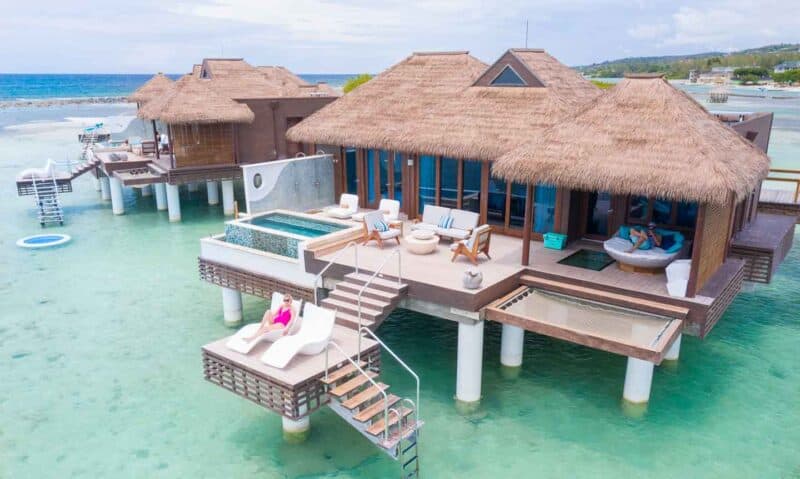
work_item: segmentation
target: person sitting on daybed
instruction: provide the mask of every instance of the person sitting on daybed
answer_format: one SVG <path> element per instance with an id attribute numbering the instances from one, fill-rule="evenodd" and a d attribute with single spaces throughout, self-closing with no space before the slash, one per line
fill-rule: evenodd
<path id="1" fill-rule="evenodd" d="M 626 252 L 631 253 L 638 249 L 644 250 L 648 250 L 655 246 L 660 247 L 661 245 L 662 237 L 655 232 L 656 224 L 652 222 L 650 222 L 647 227 L 646 231 L 633 228 L 630 231 L 630 240 L 635 244 Z"/>
<path id="2" fill-rule="evenodd" d="M 264 315 L 258 330 L 250 336 L 242 339 L 247 340 L 258 337 L 263 333 L 274 330 L 283 329 L 283 336 L 287 335 L 290 330 L 290 326 L 297 317 L 298 312 L 292 307 L 292 296 L 289 294 L 284 294 L 282 303 L 274 313 L 268 308 Z"/>

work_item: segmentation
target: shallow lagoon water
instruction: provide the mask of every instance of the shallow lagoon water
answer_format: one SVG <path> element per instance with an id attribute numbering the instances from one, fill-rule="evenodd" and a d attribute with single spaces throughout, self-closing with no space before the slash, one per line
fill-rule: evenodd
<path id="1" fill-rule="evenodd" d="M 287 445 L 282 442 L 280 418 L 203 380 L 199 346 L 231 332 L 222 325 L 220 289 L 197 279 L 198 238 L 223 231 L 221 208 L 206 206 L 203 192 L 183 199 L 183 223 L 170 225 L 164 212 L 155 211 L 153 200 L 126 193 L 126 216 L 114 217 L 87 177 L 75 182 L 75 192 L 63 195 L 67 225 L 45 230 L 72 235 L 72 243 L 51 250 L 29 251 L 14 246 L 17 238 L 40 232 L 30 197 L 16 198 L 13 179 L 17 171 L 78 150 L 75 125 L 63 117 L 131 115 L 130 107 L 107 107 L 89 112 L 52 109 L 26 115 L 26 128 L 0 131 L 0 218 L 0 371 L 0 478 L 190 477 L 333 477 L 340 478 L 397 477 L 397 464 L 381 454 L 330 411 L 314 413 L 311 439 L 304 445 Z M 378 332 L 422 377 L 422 413 L 426 422 L 421 439 L 421 461 L 424 477 L 646 477 L 800 478 L 800 375 L 798 301 L 800 285 L 800 246 L 798 242 L 772 285 L 741 294 L 706 341 L 685 337 L 678 365 L 657 367 L 649 409 L 639 417 L 628 415 L 620 403 L 625 358 L 530 334 L 526 336 L 524 365 L 517 378 L 506 377 L 499 365 L 499 327 L 490 324 L 486 330 L 482 406 L 476 414 L 459 416 L 453 405 L 457 326 L 435 318 L 398 310 Z M 399 392 L 410 393 L 411 384 L 387 358 L 384 376 Z M 258 320 L 265 302 L 245 296 L 245 318 Z"/>

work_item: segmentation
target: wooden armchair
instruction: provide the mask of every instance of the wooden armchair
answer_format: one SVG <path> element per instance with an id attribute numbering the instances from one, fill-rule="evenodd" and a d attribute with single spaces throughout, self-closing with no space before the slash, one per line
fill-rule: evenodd
<path id="1" fill-rule="evenodd" d="M 401 229 L 402 223 L 400 223 L 400 227 L 395 227 L 395 224 L 390 225 L 385 222 L 384 216 L 381 211 L 373 211 L 364 215 L 364 220 L 365 238 L 362 244 L 366 244 L 371 241 L 376 241 L 379 247 L 382 248 L 384 240 L 396 239 L 398 246 L 400 243 Z M 389 228 L 381 232 L 375 227 L 378 222 L 385 224 Z"/>
<path id="2" fill-rule="evenodd" d="M 472 263 L 477 265 L 478 254 L 483 253 L 487 258 L 491 259 L 489 252 L 492 229 L 490 225 L 483 225 L 474 229 L 469 239 L 456 242 L 451 245 L 451 250 L 453 254 L 451 261 L 454 262 L 459 255 L 465 255 Z"/>

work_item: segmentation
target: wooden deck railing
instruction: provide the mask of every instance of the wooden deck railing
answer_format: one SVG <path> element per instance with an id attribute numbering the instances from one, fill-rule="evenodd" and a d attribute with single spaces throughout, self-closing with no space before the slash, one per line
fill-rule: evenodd
<path id="1" fill-rule="evenodd" d="M 798 199 L 800 199 L 800 170 L 794 169 L 780 169 L 777 168 L 769 170 L 770 174 L 764 181 L 771 181 L 791 183 L 795 184 L 793 199 L 793 203 L 798 203 Z M 778 174 L 783 176 L 772 176 L 772 174 Z"/>

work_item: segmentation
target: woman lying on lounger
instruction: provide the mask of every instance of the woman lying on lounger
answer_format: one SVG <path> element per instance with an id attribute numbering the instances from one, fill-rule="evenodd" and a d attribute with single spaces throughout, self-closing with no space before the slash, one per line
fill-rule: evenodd
<path id="1" fill-rule="evenodd" d="M 652 222 L 649 223 L 646 231 L 640 231 L 632 228 L 630 232 L 630 240 L 634 242 L 634 245 L 626 252 L 631 253 L 637 249 L 648 250 L 655 246 L 658 247 L 661 245 L 661 236 L 655 232 L 656 224 Z"/>
<path id="2" fill-rule="evenodd" d="M 290 330 L 290 326 L 297 317 L 297 313 L 292 306 L 292 296 L 289 294 L 285 294 L 282 303 L 274 313 L 269 308 L 265 313 L 261 323 L 257 331 L 250 336 L 242 339 L 248 340 L 257 337 L 266 332 L 274 330 L 283 329 L 283 336 L 287 335 Z"/>

